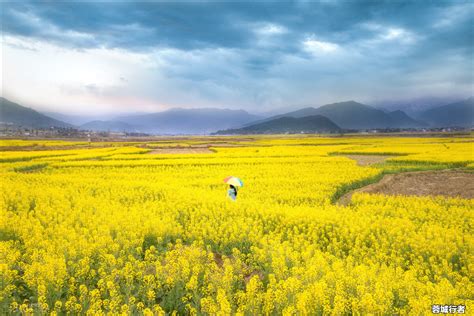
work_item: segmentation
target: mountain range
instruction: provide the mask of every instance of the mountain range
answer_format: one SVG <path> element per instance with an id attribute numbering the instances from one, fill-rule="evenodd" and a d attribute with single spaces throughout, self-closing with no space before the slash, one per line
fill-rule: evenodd
<path id="1" fill-rule="evenodd" d="M 55 113 L 51 114 L 54 118 L 0 97 L 0 123 L 10 125 L 34 128 L 65 127 L 72 127 L 84 130 L 98 131 L 139 132 L 153 134 L 209 134 L 217 131 L 221 133 L 228 131 L 246 133 L 250 131 L 265 133 L 272 133 L 324 131 L 333 132 L 341 130 L 361 130 L 391 128 L 457 127 L 469 128 L 473 126 L 474 101 L 472 97 L 462 101 L 434 108 L 421 113 L 414 119 L 401 110 L 389 112 L 353 101 L 349 101 L 330 104 L 319 107 L 309 107 L 265 118 L 251 114 L 243 110 L 235 110 L 211 108 L 191 109 L 177 108 L 155 113 L 128 115 L 97 119 L 88 116 L 76 117 Z M 302 120 L 295 120 L 306 117 L 310 118 Z M 92 120 L 84 123 L 85 118 Z M 62 117 L 69 122 L 58 119 Z M 74 120 L 75 124 L 69 124 Z"/>
<path id="2" fill-rule="evenodd" d="M 298 118 L 313 115 L 321 115 L 327 117 L 343 129 L 351 129 L 358 130 L 384 128 L 420 128 L 428 125 L 415 120 L 402 111 L 385 112 L 381 110 L 353 101 L 342 102 L 325 105 L 317 108 L 311 107 L 307 107 L 302 109 L 271 117 L 264 120 L 265 121 L 271 120 L 282 117 L 291 117 Z"/>
<path id="3" fill-rule="evenodd" d="M 458 102 L 442 106 L 427 110 L 420 114 L 419 118 L 428 123 L 432 126 L 437 127 L 455 126 L 462 127 L 472 127 L 474 124 L 474 98 L 472 97 L 465 100 Z"/>

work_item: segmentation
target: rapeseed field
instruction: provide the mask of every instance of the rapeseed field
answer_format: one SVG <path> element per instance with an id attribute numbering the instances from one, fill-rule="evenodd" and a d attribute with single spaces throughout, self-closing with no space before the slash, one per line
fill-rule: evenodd
<path id="1" fill-rule="evenodd" d="M 0 314 L 51 315 L 71 314 L 216 315 L 258 315 L 431 314 L 432 304 L 463 305 L 468 312 L 473 308 L 474 234 L 474 200 L 436 196 L 394 196 L 360 193 L 353 195 L 351 203 L 344 205 L 335 203 L 340 196 L 351 189 L 379 180 L 383 174 L 405 171 L 457 168 L 472 172 L 474 163 L 473 138 L 307 137 L 280 137 L 226 139 L 203 154 L 151 154 L 158 147 L 191 146 L 212 143 L 212 139 L 92 144 L 68 141 L 1 141 L 0 171 L 2 179 L 0 206 Z M 237 176 L 245 182 L 234 203 L 225 196 L 227 187 L 221 180 L 230 175 Z M 388 155 L 386 162 L 361 167 L 345 154 Z"/>

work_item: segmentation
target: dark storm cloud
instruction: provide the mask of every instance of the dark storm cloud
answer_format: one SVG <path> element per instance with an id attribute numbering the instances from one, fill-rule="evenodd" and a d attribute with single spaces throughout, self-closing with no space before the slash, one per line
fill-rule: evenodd
<path id="1" fill-rule="evenodd" d="M 332 2 L 232 2 L 228 3 L 216 2 L 136 2 L 56 2 L 4 3 L 3 31 L 7 33 L 56 41 L 60 39 L 54 31 L 70 32 L 70 36 L 65 36 L 62 43 L 80 48 L 97 46 L 120 47 L 131 49 L 144 49 L 149 47 L 164 46 L 186 49 L 209 47 L 247 48 L 255 43 L 255 27 L 262 22 L 283 25 L 289 32 L 282 38 L 293 39 L 301 37 L 307 33 L 314 33 L 324 39 L 334 41 L 342 44 L 370 37 L 374 31 L 364 28 L 363 23 L 377 23 L 393 25 L 421 32 L 427 32 L 436 21 L 442 18 L 442 13 L 451 7 L 464 5 L 466 10 L 473 10 L 469 2 L 455 1 L 424 2 L 420 1 L 336 1 Z M 472 15 L 470 21 L 466 20 L 453 30 L 456 36 L 446 36 L 443 44 L 452 44 L 458 46 L 467 46 L 469 42 L 467 36 L 472 34 Z M 284 51 L 291 48 L 291 42 L 278 48 Z"/>
<path id="2" fill-rule="evenodd" d="M 451 88 L 453 93 L 463 94 L 472 85 L 473 31 L 474 2 L 470 1 L 336 1 L 310 1 L 279 2 L 273 1 L 222 2 L 218 1 L 154 2 L 39 2 L 3 3 L 2 28 L 5 35 L 48 42 L 59 46 L 82 50 L 91 48 L 120 49 L 133 52 L 148 54 L 160 61 L 160 75 L 167 80 L 167 91 L 193 91 L 209 99 L 209 104 L 225 102 L 226 98 L 233 98 L 237 104 L 258 104 L 310 102 L 325 94 L 328 101 L 359 97 L 366 100 L 395 97 L 401 93 L 393 88 L 400 87 L 408 98 L 414 93 L 436 94 Z"/>

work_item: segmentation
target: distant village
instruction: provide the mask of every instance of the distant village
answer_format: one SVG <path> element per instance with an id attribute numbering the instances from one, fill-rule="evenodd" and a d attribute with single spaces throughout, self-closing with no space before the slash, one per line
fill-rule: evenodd
<path id="1" fill-rule="evenodd" d="M 0 124 L 0 137 L 5 138 L 76 138 L 85 139 L 110 138 L 131 137 L 150 136 L 149 134 L 143 133 L 124 132 L 106 131 L 88 131 L 69 127 L 67 128 L 61 127 L 39 128 L 23 127 L 10 124 Z"/>

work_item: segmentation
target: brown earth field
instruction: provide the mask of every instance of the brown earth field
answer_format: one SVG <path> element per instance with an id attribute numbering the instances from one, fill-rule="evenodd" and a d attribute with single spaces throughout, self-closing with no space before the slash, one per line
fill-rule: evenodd
<path id="1" fill-rule="evenodd" d="M 350 155 L 345 155 L 343 156 L 354 160 L 355 160 L 359 166 L 366 166 L 378 163 L 382 163 L 383 162 L 387 159 L 394 156 L 382 155 L 352 155 L 348 154 Z"/>
<path id="2" fill-rule="evenodd" d="M 346 205 L 350 203 L 352 195 L 357 192 L 392 195 L 421 196 L 435 196 L 458 197 L 468 199 L 474 198 L 474 173 L 470 172 L 455 170 L 446 170 L 442 171 L 424 171 L 385 175 L 381 181 L 347 193 L 340 198 L 337 204 Z"/>

